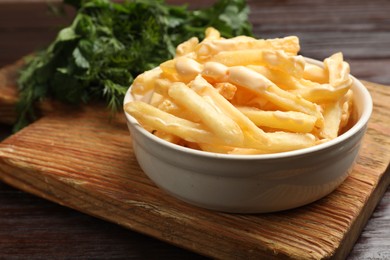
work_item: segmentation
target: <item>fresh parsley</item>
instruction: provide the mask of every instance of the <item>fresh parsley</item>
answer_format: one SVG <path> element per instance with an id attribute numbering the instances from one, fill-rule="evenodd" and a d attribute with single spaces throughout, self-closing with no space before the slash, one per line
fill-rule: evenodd
<path id="1" fill-rule="evenodd" d="M 86 103 L 95 100 L 104 100 L 111 111 L 117 111 L 121 108 L 125 92 L 137 75 L 156 66 L 162 62 L 173 57 L 177 45 L 191 37 L 203 38 L 205 28 L 212 26 L 218 29 L 224 37 L 232 37 L 238 35 L 252 35 L 252 29 L 248 19 L 249 8 L 244 0 L 220 0 L 210 7 L 198 10 L 189 10 L 187 6 L 180 6 L 168 5 L 164 1 L 146 0 L 126 1 L 122 3 L 112 2 L 108 0 L 64 0 L 64 3 L 74 6 L 78 11 L 71 25 L 61 30 L 54 41 L 45 49 L 36 53 L 26 61 L 26 65 L 21 71 L 18 81 L 20 89 L 20 100 L 17 105 L 19 117 L 13 129 L 18 130 L 36 119 L 35 103 L 49 97 L 50 98 L 73 104 Z"/>

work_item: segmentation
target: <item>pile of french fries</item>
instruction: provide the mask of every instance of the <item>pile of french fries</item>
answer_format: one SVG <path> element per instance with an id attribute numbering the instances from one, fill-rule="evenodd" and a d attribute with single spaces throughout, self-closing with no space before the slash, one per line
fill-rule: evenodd
<path id="1" fill-rule="evenodd" d="M 256 39 L 245 35 L 227 39 L 220 36 L 219 31 L 213 28 L 207 28 L 204 40 L 200 41 L 196 38 L 192 38 L 177 46 L 175 58 L 162 63 L 159 67 L 139 75 L 134 81 L 130 90 L 134 100 L 124 105 L 125 111 L 132 116 L 146 129 L 155 135 L 172 143 L 204 151 L 229 154 L 263 154 L 283 152 L 312 146 L 336 138 L 349 123 L 352 111 L 352 80 L 348 63 L 344 61 L 342 53 L 337 53 L 325 59 L 322 67 L 309 63 L 298 53 L 300 49 L 299 39 L 294 36 L 272 39 Z"/>

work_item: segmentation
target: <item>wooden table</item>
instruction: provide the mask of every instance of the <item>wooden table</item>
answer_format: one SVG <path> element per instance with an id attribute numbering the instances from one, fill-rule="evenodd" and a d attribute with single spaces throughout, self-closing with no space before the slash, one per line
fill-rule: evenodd
<path id="1" fill-rule="evenodd" d="M 0 182 L 0 259 L 21 259 L 25 258 L 42 259 L 84 258 L 99 259 L 121 258 L 132 259 L 202 259 L 203 257 L 115 225 L 58 205 L 18 190 Z M 361 79 L 390 86 L 390 2 L 385 0 L 364 1 L 285 1 L 267 0 L 267 1 L 247 1 L 251 7 L 251 20 L 254 26 L 254 32 L 258 37 L 269 38 L 295 34 L 300 37 L 303 55 L 318 59 L 322 59 L 337 51 L 342 51 L 350 64 L 354 75 Z M 46 44 L 52 39 L 60 26 L 68 23 L 73 15 L 63 18 L 48 15 L 45 4 L 38 1 L 8 1 L 0 0 L 0 66 L 8 64 Z M 390 259 L 390 188 L 386 193 L 377 207 L 352 251 L 347 259 Z M 10 134 L 10 126 L 0 125 L 0 140 Z M 207 0 L 190 3 L 190 7 L 206 6 Z M 169 3 L 184 3 L 177 0 Z"/>

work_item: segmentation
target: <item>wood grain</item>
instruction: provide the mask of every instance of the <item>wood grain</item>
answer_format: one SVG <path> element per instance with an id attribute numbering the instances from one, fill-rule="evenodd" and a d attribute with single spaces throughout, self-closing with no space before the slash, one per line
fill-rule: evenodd
<path id="1" fill-rule="evenodd" d="M 349 252 L 390 181 L 390 175 L 383 175 L 390 162 L 389 111 L 389 105 L 387 101 L 390 93 L 388 88 L 366 82 L 375 102 L 373 114 L 357 165 L 349 177 L 335 192 L 313 204 L 289 211 L 270 214 L 254 215 L 227 214 L 205 210 L 191 206 L 175 199 L 158 189 L 143 173 L 139 168 L 131 148 L 131 140 L 122 116 L 109 121 L 103 107 L 88 107 L 70 112 L 54 114 L 47 116 L 5 140 L 0 146 L 0 177 L 3 181 L 28 192 L 99 218 L 113 222 L 125 227 L 186 249 L 211 257 L 228 259 L 283 258 L 299 259 L 304 258 L 316 259 L 345 257 Z M 40 138 L 44 132 L 46 138 Z"/>
<path id="2" fill-rule="evenodd" d="M 17 79 L 18 71 L 21 67 L 23 63 L 23 60 L 19 60 L 13 64 L 0 68 L 0 123 L 7 124 L 12 124 L 15 122 L 17 115 L 15 108 L 16 108 L 16 104 L 18 100 L 18 94 Z"/>

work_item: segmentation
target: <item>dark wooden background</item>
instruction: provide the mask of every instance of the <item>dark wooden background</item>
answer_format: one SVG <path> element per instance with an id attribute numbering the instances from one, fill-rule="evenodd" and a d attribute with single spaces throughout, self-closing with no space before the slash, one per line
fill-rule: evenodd
<path id="1" fill-rule="evenodd" d="M 156 240 L 44 200 L 18 190 L 0 182 L 0 259 L 72 259 L 201 259 L 202 257 Z M 349 0 L 342 1 L 276 0 L 248 1 L 251 8 L 251 18 L 256 36 L 264 38 L 282 37 L 288 35 L 296 35 L 300 37 L 302 49 L 301 54 L 313 58 L 322 59 L 337 51 L 343 51 L 346 60 L 350 63 L 352 74 L 361 79 L 390 86 L 390 0 L 357 1 Z M 59 28 L 70 23 L 74 14 L 69 8 L 66 17 L 55 16 L 49 12 L 47 2 L 57 5 L 59 1 L 32 0 L 0 0 L 0 67 L 11 63 L 23 56 L 45 46 L 54 38 Z M 348 259 L 390 259 L 390 189 L 388 189 L 363 232 Z M 177 4 L 187 2 L 191 8 L 210 5 L 212 1 L 201 0 L 193 1 L 170 0 L 166 2 Z M 10 134 L 10 126 L 0 125 L 0 140 Z"/>

